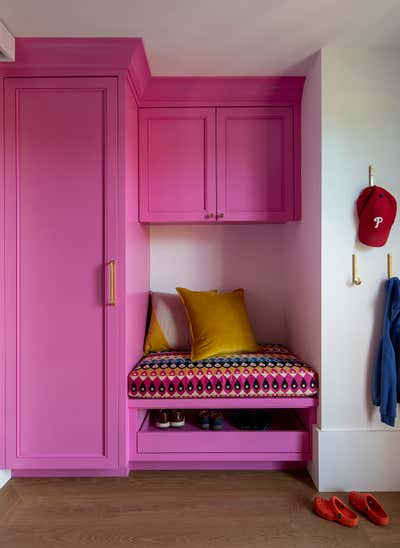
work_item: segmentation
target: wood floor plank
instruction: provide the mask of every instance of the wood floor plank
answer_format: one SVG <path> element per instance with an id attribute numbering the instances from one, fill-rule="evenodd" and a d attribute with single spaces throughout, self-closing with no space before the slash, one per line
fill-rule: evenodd
<path id="1" fill-rule="evenodd" d="M 8 482 L 0 491 L 0 526 L 5 524 L 17 514 L 16 509 L 23 502 L 13 486 L 11 482 Z"/>
<path id="2" fill-rule="evenodd" d="M 162 472 L 134 472 L 129 478 L 91 479 L 12 479 L 0 493 L 0 509 L 8 507 L 0 529 L 0 548 L 103 548 L 115 547 L 156 548 L 299 548 L 371 548 L 400 546 L 400 493 L 378 494 L 392 516 L 392 522 L 388 528 L 378 528 L 361 516 L 359 528 L 351 529 L 320 519 L 313 514 L 312 503 L 316 491 L 308 475 L 302 472 Z M 338 494 L 346 501 L 347 495 Z"/>

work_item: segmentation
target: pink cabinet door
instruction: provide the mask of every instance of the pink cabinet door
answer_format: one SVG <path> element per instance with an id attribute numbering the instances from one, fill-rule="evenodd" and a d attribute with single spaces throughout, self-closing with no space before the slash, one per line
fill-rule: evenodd
<path id="1" fill-rule="evenodd" d="M 215 222 L 216 202 L 215 175 L 215 108 L 146 108 L 140 110 L 140 156 L 139 160 L 140 176 L 140 222 Z"/>
<path id="2" fill-rule="evenodd" d="M 0 471 L 6 467 L 5 442 L 5 407 L 4 403 L 5 399 L 5 341 L 4 337 L 5 319 L 4 300 L 2 305 L 0 305 L 0 398 L 3 403 L 0 407 Z M 4 296 L 4 131 L 0 131 L 0 288 L 2 288 Z M 4 79 L 0 76 L 0 104 L 3 108 L 0 108 L 0 127 L 4 128 L 4 110 L 3 106 L 4 94 Z"/>
<path id="3" fill-rule="evenodd" d="M 294 211 L 293 115 L 291 108 L 264 107 L 260 108 L 217 108 L 217 205 L 218 221 L 283 222 L 293 219 Z"/>
<path id="4" fill-rule="evenodd" d="M 116 371 L 118 367 L 118 306 L 107 306 L 109 285 L 106 274 L 108 261 L 115 258 L 118 266 L 117 245 L 117 84 L 114 78 L 11 78 L 6 81 L 5 95 L 6 129 L 5 177 L 6 313 L 6 388 L 7 467 L 14 469 L 104 469 L 117 466 L 118 431 Z"/>

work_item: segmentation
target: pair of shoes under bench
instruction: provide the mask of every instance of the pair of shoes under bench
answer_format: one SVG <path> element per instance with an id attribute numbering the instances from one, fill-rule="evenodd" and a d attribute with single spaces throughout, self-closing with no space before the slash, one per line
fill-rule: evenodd
<path id="1" fill-rule="evenodd" d="M 156 412 L 155 420 L 155 424 L 157 428 L 164 429 L 172 427 L 175 428 L 182 428 L 185 424 L 185 418 L 184 413 L 180 410 L 163 410 L 161 409 Z"/>
<path id="2" fill-rule="evenodd" d="M 249 409 L 245 410 L 238 410 L 233 413 L 233 421 L 236 427 L 240 430 L 250 430 L 259 431 L 268 430 L 270 425 L 270 419 L 268 414 L 265 410 L 261 409 Z"/>
<path id="3" fill-rule="evenodd" d="M 206 430 L 212 430 L 219 431 L 223 429 L 224 421 L 223 414 L 219 411 L 212 411 L 204 410 L 199 412 L 199 424 L 201 429 Z"/>

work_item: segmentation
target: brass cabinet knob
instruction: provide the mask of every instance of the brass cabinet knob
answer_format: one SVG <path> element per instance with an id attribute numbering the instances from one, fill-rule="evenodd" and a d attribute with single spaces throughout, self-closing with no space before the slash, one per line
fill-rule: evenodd
<path id="1" fill-rule="evenodd" d="M 222 218 L 220 219 L 224 218 L 224 213 L 219 213 L 221 214 L 217 214 L 216 216 L 217 220 L 219 218 Z"/>

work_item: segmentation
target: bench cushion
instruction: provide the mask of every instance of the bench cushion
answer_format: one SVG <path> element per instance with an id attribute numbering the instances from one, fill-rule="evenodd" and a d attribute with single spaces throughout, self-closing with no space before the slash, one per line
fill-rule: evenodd
<path id="1" fill-rule="evenodd" d="M 190 352 L 164 352 L 145 356 L 130 372 L 128 380 L 128 394 L 130 398 L 212 398 L 221 397 L 225 398 L 272 397 L 310 397 L 318 394 L 318 374 L 310 367 L 301 361 L 283 345 L 262 345 L 257 353 L 236 354 L 210 358 L 200 361 L 190 361 Z"/>

